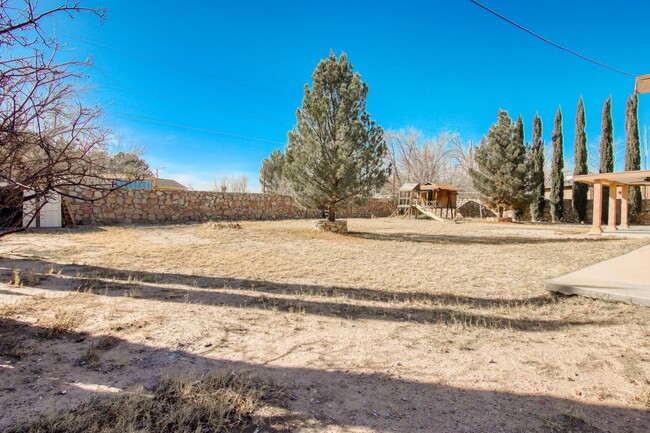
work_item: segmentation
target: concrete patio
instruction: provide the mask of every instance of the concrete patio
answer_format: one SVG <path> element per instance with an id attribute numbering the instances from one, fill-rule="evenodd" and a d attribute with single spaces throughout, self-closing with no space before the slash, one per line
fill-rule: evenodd
<path id="1" fill-rule="evenodd" d="M 546 290 L 567 294 L 573 294 L 602 299 L 650 306 L 650 244 L 624 255 L 607 260 L 551 280 L 546 282 Z M 650 230 L 638 230 L 640 236 L 650 235 Z M 607 235 L 625 235 L 625 231 L 621 230 Z"/>

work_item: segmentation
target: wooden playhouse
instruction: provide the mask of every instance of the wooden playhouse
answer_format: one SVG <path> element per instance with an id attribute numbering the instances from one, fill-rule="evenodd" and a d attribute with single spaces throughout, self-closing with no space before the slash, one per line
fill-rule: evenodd
<path id="1" fill-rule="evenodd" d="M 445 183 L 436 183 L 428 182 L 423 184 L 417 183 L 405 183 L 399 190 L 397 208 L 393 215 L 405 217 L 424 215 L 436 220 L 442 220 L 456 217 L 456 212 L 458 193 L 459 189 L 451 184 Z"/>

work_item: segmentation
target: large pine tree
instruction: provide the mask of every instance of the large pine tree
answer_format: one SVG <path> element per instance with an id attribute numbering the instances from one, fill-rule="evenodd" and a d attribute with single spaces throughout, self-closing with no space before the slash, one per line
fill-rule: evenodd
<path id="1" fill-rule="evenodd" d="M 506 111 L 499 109 L 497 123 L 493 124 L 488 133 L 483 139 L 480 146 L 476 150 L 476 158 L 477 168 L 470 170 L 474 186 L 481 194 L 489 206 L 497 209 L 499 217 L 503 217 L 504 210 L 508 208 L 522 208 L 526 205 L 525 188 L 525 180 L 527 175 L 525 150 L 517 142 L 514 124 Z"/>
<path id="2" fill-rule="evenodd" d="M 588 173 L 588 159 L 586 127 L 586 119 L 583 100 L 581 96 L 577 106 L 574 148 L 574 175 L 582 175 Z M 573 182 L 573 194 L 572 201 L 573 209 L 577 222 L 585 222 L 587 213 L 588 191 L 588 185 L 581 183 Z"/>
<path id="3" fill-rule="evenodd" d="M 366 111 L 368 87 L 355 72 L 344 53 L 337 58 L 332 51 L 329 57 L 318 64 L 312 76 L 313 82 L 311 89 L 305 85 L 302 107 L 297 110 L 295 127 L 289 132 L 284 173 L 290 181 L 297 200 L 305 207 L 328 210 L 329 220 L 334 222 L 337 207 L 350 202 L 363 202 L 386 183 L 391 168 L 386 164 L 387 148 L 381 127 L 377 126 Z"/>
<path id="4" fill-rule="evenodd" d="M 562 115 L 560 107 L 558 107 L 554 123 L 554 129 L 552 133 L 553 158 L 552 163 L 551 182 L 550 199 L 551 217 L 553 222 L 561 221 L 563 217 L 564 183 L 564 179 L 563 170 L 564 166 L 563 155 L 563 142 L 562 119 Z"/>
<path id="5" fill-rule="evenodd" d="M 626 112 L 625 130 L 626 134 L 625 163 L 624 169 L 627 171 L 641 169 L 640 142 L 638 120 L 638 99 L 637 95 L 632 95 L 628 98 Z M 632 219 L 640 212 L 642 204 L 641 188 L 637 186 L 635 187 L 629 187 L 628 191 L 629 197 L 629 215 Z"/>
<path id="6" fill-rule="evenodd" d="M 532 219 L 536 221 L 541 220 L 544 215 L 545 203 L 545 179 L 544 170 L 545 156 L 544 143 L 542 139 L 542 121 L 536 112 L 533 121 L 532 143 L 529 152 L 529 161 L 531 201 L 530 209 Z"/>
<path id="7" fill-rule="evenodd" d="M 286 194 L 290 193 L 290 188 L 283 172 L 285 164 L 285 156 L 278 148 L 270 154 L 268 158 L 264 158 L 261 164 L 259 181 L 263 188 L 264 192 L 272 194 Z"/>
<path id="8" fill-rule="evenodd" d="M 599 173 L 610 173 L 614 171 L 613 131 L 613 123 L 611 109 L 611 95 L 606 100 L 603 107 L 601 122 L 600 157 L 600 164 Z M 607 221 L 608 216 L 609 194 L 609 187 L 604 186 L 602 189 L 603 200 L 602 201 L 602 217 L 603 221 Z"/>

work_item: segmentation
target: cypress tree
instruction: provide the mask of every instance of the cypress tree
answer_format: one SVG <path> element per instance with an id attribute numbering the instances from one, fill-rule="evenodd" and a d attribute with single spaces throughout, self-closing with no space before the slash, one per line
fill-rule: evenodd
<path id="1" fill-rule="evenodd" d="M 305 207 L 329 211 L 328 220 L 335 221 L 336 207 L 353 202 L 359 203 L 365 201 L 380 187 L 384 185 L 390 173 L 390 167 L 386 162 L 388 151 L 383 134 L 383 129 L 372 121 L 366 110 L 368 87 L 354 71 L 344 52 L 337 58 L 332 51 L 329 57 L 318 64 L 312 76 L 313 82 L 311 89 L 305 85 L 302 107 L 296 111 L 296 126 L 289 132 L 283 173 L 290 181 L 298 203 Z"/>
<path id="2" fill-rule="evenodd" d="M 638 99 L 637 95 L 631 95 L 627 101 L 625 126 L 626 136 L 625 159 L 625 164 L 624 169 L 627 171 L 641 169 L 640 142 L 638 120 Z M 632 219 L 640 212 L 642 204 L 642 197 L 640 187 L 637 186 L 628 188 L 629 210 L 629 217 Z"/>
<path id="3" fill-rule="evenodd" d="M 525 193 L 526 165 L 526 157 L 525 150 L 517 142 L 514 124 L 506 111 L 499 109 L 497 122 L 490 129 L 487 136 L 482 139 L 480 146 L 476 148 L 476 157 L 477 169 L 470 168 L 470 173 L 475 187 L 491 207 L 497 208 L 499 217 L 503 217 L 503 211 L 507 208 L 524 208 L 526 201 Z"/>
<path id="4" fill-rule="evenodd" d="M 545 156 L 544 143 L 542 139 L 542 121 L 536 112 L 533 121 L 532 143 L 529 150 L 530 180 L 531 202 L 530 209 L 532 219 L 536 221 L 541 220 L 544 214 L 545 202 L 545 179 L 544 170 Z"/>
<path id="5" fill-rule="evenodd" d="M 551 211 L 551 217 L 553 222 L 561 221 L 563 216 L 564 182 L 563 170 L 564 166 L 563 159 L 563 145 L 562 116 L 560 106 L 558 108 L 555 119 L 552 137 L 553 155 L 551 181 L 550 201 Z"/>
<path id="6" fill-rule="evenodd" d="M 613 135 L 613 125 L 611 109 L 611 95 L 606 100 L 603 107 L 601 122 L 600 157 L 600 164 L 599 173 L 610 173 L 614 171 Z M 609 187 L 604 186 L 602 194 L 603 194 L 602 217 L 603 221 L 607 221 L 608 217 L 609 193 Z"/>
<path id="7" fill-rule="evenodd" d="M 580 97 L 577 108 L 574 147 L 574 175 L 582 175 L 588 173 L 588 162 L 586 124 L 584 105 L 582 97 Z M 578 222 L 586 222 L 588 194 L 588 185 L 581 183 L 573 182 L 573 194 L 572 203 L 575 216 Z"/>
<path id="8" fill-rule="evenodd" d="M 513 144 L 517 155 L 524 155 L 524 162 L 525 160 L 526 152 L 523 118 L 519 115 L 514 127 L 514 142 Z M 521 200 L 514 204 L 513 211 L 513 219 L 518 221 L 523 218 L 523 208 L 526 203 L 528 182 L 526 181 L 528 176 L 525 176 L 521 186 L 522 190 L 520 193 Z"/>

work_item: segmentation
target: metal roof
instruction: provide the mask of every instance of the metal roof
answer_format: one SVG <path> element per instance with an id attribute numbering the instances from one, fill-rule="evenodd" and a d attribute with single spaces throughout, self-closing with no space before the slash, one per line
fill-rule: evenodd
<path id="1" fill-rule="evenodd" d="M 154 180 L 154 189 L 180 189 L 185 190 L 188 188 L 174 180 L 170 179 L 161 179 L 159 178 Z"/>
<path id="2" fill-rule="evenodd" d="M 419 183 L 405 183 L 399 190 L 399 191 L 404 192 L 409 191 L 413 191 L 418 189 L 420 185 Z"/>

